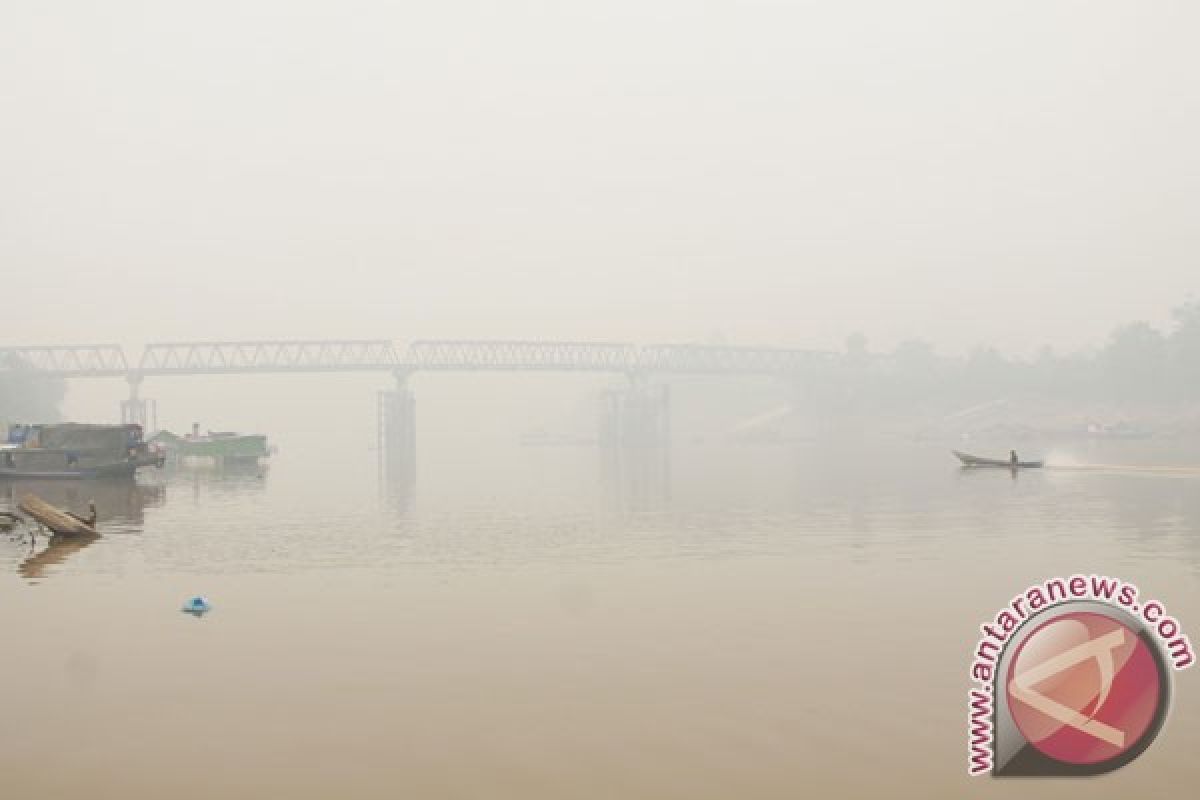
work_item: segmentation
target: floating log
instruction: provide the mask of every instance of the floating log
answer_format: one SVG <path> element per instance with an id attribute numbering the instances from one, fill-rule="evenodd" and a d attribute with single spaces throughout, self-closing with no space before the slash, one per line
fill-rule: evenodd
<path id="1" fill-rule="evenodd" d="M 98 533 L 93 526 L 71 514 L 55 507 L 33 494 L 25 494 L 18 505 L 19 509 L 56 534 L 61 535 L 89 535 L 94 536 Z"/>

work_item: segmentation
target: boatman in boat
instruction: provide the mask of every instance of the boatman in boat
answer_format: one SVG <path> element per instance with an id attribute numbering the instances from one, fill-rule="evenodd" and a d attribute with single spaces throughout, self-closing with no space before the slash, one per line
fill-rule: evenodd
<path id="1" fill-rule="evenodd" d="M 1015 450 L 1010 450 L 1010 463 L 1011 467 L 1016 468 L 1019 462 L 1017 454 Z"/>

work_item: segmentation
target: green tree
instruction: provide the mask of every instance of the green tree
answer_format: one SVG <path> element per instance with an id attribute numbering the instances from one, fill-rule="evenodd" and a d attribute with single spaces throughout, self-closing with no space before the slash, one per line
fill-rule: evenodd
<path id="1" fill-rule="evenodd" d="M 65 385 L 61 379 L 48 377 L 18 365 L 0 363 L 0 423 L 57 421 L 60 417 L 59 407 L 65 394 Z"/>
<path id="2" fill-rule="evenodd" d="M 1101 366 L 1108 386 L 1115 396 L 1124 399 L 1164 397 L 1169 387 L 1167 341 L 1160 332 L 1145 322 L 1135 322 L 1117 328 L 1101 355 Z"/>
<path id="3" fill-rule="evenodd" d="M 1173 310 L 1175 327 L 1167 341 L 1168 356 L 1172 382 L 1181 396 L 1188 398 L 1200 398 L 1200 302 L 1192 301 Z"/>

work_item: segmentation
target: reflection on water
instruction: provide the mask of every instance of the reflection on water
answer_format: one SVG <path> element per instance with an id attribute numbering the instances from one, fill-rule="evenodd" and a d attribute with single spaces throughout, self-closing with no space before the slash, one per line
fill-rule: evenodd
<path id="1" fill-rule="evenodd" d="M 31 555 L 19 564 L 18 573 L 27 580 L 34 581 L 45 577 L 47 570 L 60 564 L 71 555 L 89 546 L 100 538 L 100 534 L 85 534 L 69 536 L 55 534 L 48 538 L 45 548 L 37 552 L 36 538 L 31 536 Z"/>
<path id="2" fill-rule="evenodd" d="M 0 503 L 14 508 L 24 494 L 33 494 L 60 508 L 86 514 L 89 502 L 94 501 L 97 507 L 98 523 L 124 530 L 140 530 L 144 522 L 144 513 L 147 508 L 159 505 L 165 500 L 165 487 L 160 484 L 151 484 L 125 479 L 103 479 L 99 480 L 20 480 L 0 482 Z"/>
<path id="3" fill-rule="evenodd" d="M 146 484 L 127 479 L 104 479 L 100 480 L 23 480 L 0 482 L 0 507 L 15 508 L 24 495 L 33 494 L 59 508 L 79 514 L 86 514 L 89 504 L 94 502 L 97 510 L 96 528 L 102 532 L 115 534 L 140 532 L 145 522 L 145 510 L 165 501 L 165 486 Z M 30 549 L 28 556 L 18 564 L 17 571 L 25 579 L 35 581 L 44 577 L 73 554 L 90 546 L 100 539 L 99 535 L 65 536 L 61 535 L 39 536 L 37 527 L 28 527 L 20 532 L 22 538 L 27 537 Z"/>
<path id="4" fill-rule="evenodd" d="M 610 501 L 617 508 L 627 513 L 658 510 L 666 507 L 671 498 L 671 468 L 672 448 L 650 445 L 604 446 L 598 450 L 601 462 L 602 483 L 610 492 Z"/>
<path id="5" fill-rule="evenodd" d="M 381 504 L 398 514 L 405 514 L 412 504 L 417 484 L 417 476 L 415 465 L 411 459 L 398 461 L 389 468 L 382 467 L 382 460 L 376 478 L 379 490 L 379 497 Z"/>
<path id="6" fill-rule="evenodd" d="M 1167 548 L 1173 557 L 1198 566 L 1200 559 L 1200 476 L 1186 471 L 1054 470 L 960 470 L 943 447 L 880 445 L 850 449 L 805 442 L 791 447 L 724 447 L 681 442 L 666 459 L 659 449 L 531 448 L 474 452 L 469 460 L 424 453 L 422 475 L 379 485 L 370 463 L 332 465 L 319 459 L 282 460 L 272 472 L 261 466 L 174 469 L 155 482 L 47 481 L 0 484 L 0 507 L 31 491 L 57 506 L 81 512 L 95 499 L 101 534 L 128 534 L 110 554 L 133 554 L 173 568 L 288 572 L 319 566 L 394 568 L 401 564 L 555 563 L 594 560 L 614 562 L 673 557 L 792 556 L 842 556 L 861 563 L 946 559 L 946 545 L 969 542 L 976 553 L 997 552 L 1015 542 L 1050 547 L 1094 535 L 1127 562 Z M 64 555 L 94 544 L 51 543 L 43 560 L 62 568 Z M 1155 464 L 1153 454 L 1126 454 L 1129 463 Z"/>
<path id="7" fill-rule="evenodd" d="M 159 486 L 54 484 L 33 489 L 57 505 L 80 509 L 96 498 L 102 536 L 96 541 L 40 545 L 0 538 L 0 623 L 11 645 L 0 660 L 0 687 L 36 674 L 57 705 L 16 693 L 1 701 L 0 769 L 17 796 L 213 797 L 246 795 L 305 797 L 692 797 L 894 796 L 903 784 L 918 798 L 1000 794 L 995 784 L 967 783 L 962 761 L 966 670 L 979 623 L 1022 587 L 1048 576 L 1093 571 L 1128 578 L 1159 597 L 1192 632 L 1200 631 L 1200 476 L 1179 472 L 1052 470 L 962 472 L 946 447 L 902 442 L 804 442 L 784 447 L 740 447 L 678 441 L 670 454 L 627 452 L 618 460 L 601 448 L 444 447 L 422 440 L 419 477 L 380 487 L 373 455 L 292 448 L 265 470 L 180 470 L 164 474 Z M 1200 778 L 1190 752 L 1200 733 L 1200 689 L 1184 674 L 1167 730 L 1138 763 L 1099 782 L 1021 785 L 1025 797 L 1150 797 Z M 1087 453 L 1088 462 L 1148 465 L 1200 463 L 1200 446 L 1153 442 Z M 66 729 L 89 744 L 49 776 L 33 766 Z M 194 594 L 208 595 L 216 609 L 202 620 L 181 620 L 179 604 Z M 125 768 L 133 751 L 143 756 L 136 773 Z"/>
<path id="8" fill-rule="evenodd" d="M 189 487 L 193 500 L 198 502 L 205 497 L 245 492 L 259 492 L 265 489 L 269 473 L 269 465 L 243 461 L 231 461 L 220 463 L 175 463 L 168 466 L 163 474 L 165 482 L 181 487 Z"/>

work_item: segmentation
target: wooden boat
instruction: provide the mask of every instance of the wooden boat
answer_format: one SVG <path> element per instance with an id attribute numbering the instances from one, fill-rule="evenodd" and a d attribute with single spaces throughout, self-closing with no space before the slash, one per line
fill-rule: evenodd
<path id="1" fill-rule="evenodd" d="M 94 504 L 92 510 L 92 517 L 90 521 L 55 507 L 33 494 L 27 494 L 22 497 L 18 507 L 23 512 L 57 535 L 75 536 L 79 535 L 96 536 L 97 532 L 94 527 L 95 519 Z"/>
<path id="2" fill-rule="evenodd" d="M 1019 461 L 1014 464 L 1008 459 L 993 459 L 978 457 L 955 450 L 954 454 L 962 463 L 962 467 L 973 468 L 1022 468 L 1027 469 L 1044 467 L 1044 461 Z"/>

